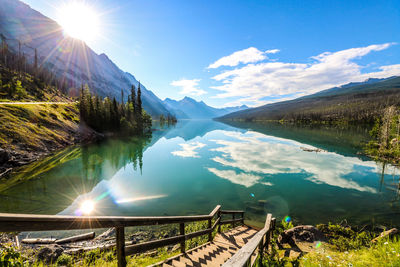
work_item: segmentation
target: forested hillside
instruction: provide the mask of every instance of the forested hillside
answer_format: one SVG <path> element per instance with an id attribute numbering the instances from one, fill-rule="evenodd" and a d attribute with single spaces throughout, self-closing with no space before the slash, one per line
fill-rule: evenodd
<path id="1" fill-rule="evenodd" d="M 233 113 L 227 115 L 219 118 L 221 120 L 263 121 L 277 121 L 281 120 L 295 122 L 303 122 L 308 123 L 319 122 L 336 123 L 342 121 L 352 123 L 372 123 L 381 116 L 384 109 L 389 106 L 400 106 L 400 76 L 363 84 L 359 84 L 330 89 L 308 96 L 292 100 L 270 104 Z"/>

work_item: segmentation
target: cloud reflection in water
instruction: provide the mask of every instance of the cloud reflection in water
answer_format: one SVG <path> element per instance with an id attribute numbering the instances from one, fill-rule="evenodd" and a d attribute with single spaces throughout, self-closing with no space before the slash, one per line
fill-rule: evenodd
<path id="1" fill-rule="evenodd" d="M 215 168 L 208 168 L 208 170 L 221 178 L 229 180 L 234 183 L 249 187 L 259 183 L 265 183 L 264 179 L 265 175 L 272 175 L 286 173 L 307 173 L 311 175 L 306 180 L 319 184 L 326 184 L 342 188 L 358 190 L 364 192 L 376 193 L 376 189 L 363 185 L 344 177 L 357 171 L 354 167 L 359 166 L 370 168 L 373 172 L 377 170 L 376 164 L 371 161 L 366 162 L 354 157 L 347 157 L 331 152 L 322 152 L 318 153 L 303 151 L 300 147 L 305 145 L 295 141 L 268 136 L 256 132 L 250 131 L 244 133 L 223 131 L 224 135 L 231 138 L 228 140 L 211 140 L 221 146 L 210 150 L 222 153 L 211 159 L 226 168 L 235 168 L 240 170 L 240 173 L 233 170 L 222 170 Z M 314 147 L 307 145 L 308 149 Z M 272 185 L 269 182 L 265 185 Z"/>

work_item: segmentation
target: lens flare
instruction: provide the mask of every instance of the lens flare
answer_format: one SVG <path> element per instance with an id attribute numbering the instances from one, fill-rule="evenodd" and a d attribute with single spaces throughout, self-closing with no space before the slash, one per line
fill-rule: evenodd
<path id="1" fill-rule="evenodd" d="M 91 200 L 85 200 L 85 201 L 81 203 L 80 208 L 81 213 L 87 215 L 94 211 L 95 203 Z"/>
<path id="2" fill-rule="evenodd" d="M 319 248 L 320 247 L 322 243 L 319 241 L 316 243 L 316 248 Z"/>
<path id="3" fill-rule="evenodd" d="M 251 197 L 255 197 L 255 196 L 252 192 L 250 195 Z"/>
<path id="4" fill-rule="evenodd" d="M 291 222 L 291 217 L 290 216 L 286 216 L 284 219 L 285 222 L 287 223 Z"/>

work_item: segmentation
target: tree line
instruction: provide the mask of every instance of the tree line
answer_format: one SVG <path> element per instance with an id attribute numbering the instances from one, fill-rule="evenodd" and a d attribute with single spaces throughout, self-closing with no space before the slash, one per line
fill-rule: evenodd
<path id="1" fill-rule="evenodd" d="M 400 113 L 398 107 L 394 106 L 390 106 L 385 108 L 382 114 L 382 116 L 377 119 L 370 133 L 373 140 L 367 144 L 365 149 L 368 155 L 370 155 L 378 159 L 391 162 L 398 163 L 400 162 Z"/>
<path id="2" fill-rule="evenodd" d="M 81 88 L 81 92 L 79 98 L 79 107 L 81 120 L 93 129 L 101 133 L 110 132 L 119 132 L 129 134 L 143 134 L 150 130 L 152 124 L 152 120 L 150 115 L 146 113 L 142 106 L 140 82 L 137 91 L 134 85 L 132 85 L 131 92 L 126 103 L 117 101 L 115 97 L 112 98 L 106 97 L 102 99 L 97 95 L 92 94 L 87 85 Z M 121 99 L 124 100 L 123 93 L 121 89 Z"/>
<path id="3" fill-rule="evenodd" d="M 30 74 L 33 83 L 42 88 L 49 86 L 57 87 L 60 92 L 66 95 L 68 91 L 68 86 L 66 80 L 56 77 L 46 66 L 46 64 L 42 63 L 38 55 L 37 49 L 24 44 L 19 40 L 7 38 L 4 34 L 0 33 L 0 38 L 1 42 L 0 47 L 0 52 L 1 78 L 3 87 L 6 94 L 5 97 L 21 99 L 25 97 L 25 93 L 21 90 L 21 83 L 24 79 L 23 75 Z M 23 46 L 31 49 L 34 55 L 32 61 L 23 51 Z M 9 43 L 16 43 L 18 48 L 14 49 L 10 47 Z M 41 95 L 40 92 L 35 92 L 38 90 L 33 90 L 35 94 Z M 17 73 L 20 79 L 15 79 Z M 22 85 L 25 89 L 24 83 Z"/>

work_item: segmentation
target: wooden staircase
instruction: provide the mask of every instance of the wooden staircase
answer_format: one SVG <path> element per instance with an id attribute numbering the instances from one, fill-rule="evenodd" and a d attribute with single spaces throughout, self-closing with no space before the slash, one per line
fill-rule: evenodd
<path id="1" fill-rule="evenodd" d="M 160 263 L 156 266 L 221 266 L 226 267 L 241 266 L 252 266 L 257 258 L 262 262 L 263 252 L 268 246 L 275 224 L 275 220 L 271 214 L 267 215 L 264 228 L 258 231 L 244 224 L 244 211 L 230 210 L 222 210 L 220 204 L 212 211 L 206 215 L 180 216 L 144 217 L 104 216 L 75 216 L 53 215 L 11 214 L 0 213 L 0 232 L 39 231 L 107 228 L 114 227 L 116 234 L 116 240 L 115 244 L 118 263 L 118 267 L 123 267 L 127 265 L 126 256 L 140 253 L 171 245 L 180 244 L 181 254 Z M 165 225 L 174 224 L 179 226 L 179 235 L 130 245 L 125 245 L 125 227 L 157 225 Z M 186 251 L 186 241 L 199 236 L 208 236 L 208 243 L 190 250 Z M 202 221 L 207 222 L 207 228 L 202 230 L 188 233 L 185 232 L 185 224 Z M 232 224 L 232 230 L 221 234 L 221 225 Z M 231 219 L 223 219 L 231 215 Z M 243 226 L 236 227 L 239 223 Z M 113 248 L 109 245 L 108 249 Z"/>
<path id="2" fill-rule="evenodd" d="M 229 259 L 253 237 L 258 231 L 246 225 L 243 225 L 230 230 L 230 231 L 223 233 L 219 233 L 215 236 L 214 240 L 203 245 L 171 258 L 163 262 L 151 266 L 153 267 L 158 266 L 169 267 L 173 266 L 178 267 L 221 266 Z"/>

